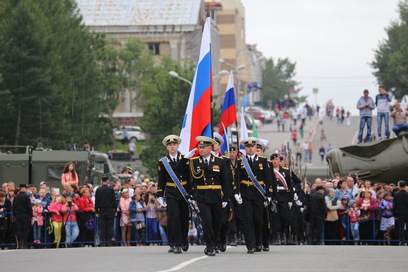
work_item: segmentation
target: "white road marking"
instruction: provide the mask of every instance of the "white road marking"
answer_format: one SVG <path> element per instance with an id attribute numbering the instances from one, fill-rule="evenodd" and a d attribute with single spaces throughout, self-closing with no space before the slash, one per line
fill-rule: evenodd
<path id="1" fill-rule="evenodd" d="M 185 262 L 178 264 L 178 265 L 171 268 L 167 270 L 157 271 L 160 272 L 170 272 L 179 270 L 193 263 L 202 259 L 208 258 L 208 256 L 203 256 L 201 257 L 195 258 Z"/>

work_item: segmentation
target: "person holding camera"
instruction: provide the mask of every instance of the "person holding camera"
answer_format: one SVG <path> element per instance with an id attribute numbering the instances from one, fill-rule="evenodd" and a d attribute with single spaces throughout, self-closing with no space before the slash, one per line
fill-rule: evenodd
<path id="1" fill-rule="evenodd" d="M 62 207 L 63 217 L 63 221 L 65 225 L 66 237 L 66 247 L 71 247 L 73 242 L 75 241 L 79 234 L 79 228 L 77 222 L 77 218 L 76 213 L 79 209 L 79 207 L 73 202 L 72 197 L 68 197 L 66 198 L 66 202 Z"/>
<path id="2" fill-rule="evenodd" d="M 406 121 L 406 117 L 408 113 L 408 106 L 405 110 L 401 108 L 401 104 L 400 102 L 396 102 L 395 105 L 395 109 L 391 114 L 391 115 L 394 119 L 394 125 L 392 129 L 396 135 L 397 137 L 401 131 L 407 131 L 408 129 L 408 125 Z"/>
<path id="3" fill-rule="evenodd" d="M 369 92 L 366 88 L 363 93 L 363 96 L 359 98 L 358 102 L 357 103 L 357 107 L 360 111 L 360 122 L 358 138 L 358 143 L 362 143 L 363 139 L 363 134 L 364 128 L 367 124 L 367 133 L 365 138 L 364 141 L 365 142 L 371 141 L 372 134 L 371 130 L 372 122 L 372 112 L 375 108 L 375 104 L 373 99 L 369 96 Z"/>

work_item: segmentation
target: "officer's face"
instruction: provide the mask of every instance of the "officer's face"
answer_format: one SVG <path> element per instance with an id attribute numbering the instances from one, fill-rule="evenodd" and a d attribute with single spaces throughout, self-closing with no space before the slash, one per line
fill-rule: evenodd
<path id="1" fill-rule="evenodd" d="M 208 157 L 211 153 L 212 150 L 212 146 L 200 146 L 199 148 L 199 152 L 202 157 Z"/>
<path id="2" fill-rule="evenodd" d="M 246 154 L 251 156 L 255 154 L 256 150 L 256 146 L 254 145 L 246 145 L 245 148 Z"/>
<path id="3" fill-rule="evenodd" d="M 179 144 L 177 143 L 169 143 L 166 147 L 168 151 L 168 152 L 172 154 L 177 153 L 178 147 L 179 149 Z"/>
<path id="4" fill-rule="evenodd" d="M 213 150 L 216 154 L 217 153 L 220 151 L 220 144 L 217 142 L 216 141 L 213 145 Z"/>
<path id="5" fill-rule="evenodd" d="M 260 156 L 264 153 L 263 152 L 262 148 L 257 148 L 256 151 L 256 155 Z"/>
<path id="6" fill-rule="evenodd" d="M 237 151 L 235 150 L 231 150 L 230 153 L 230 159 L 235 160 L 237 157 Z"/>
<path id="7" fill-rule="evenodd" d="M 272 159 L 272 163 L 274 168 L 275 168 L 279 167 L 280 163 L 280 158 L 278 157 L 274 157 L 276 158 Z"/>

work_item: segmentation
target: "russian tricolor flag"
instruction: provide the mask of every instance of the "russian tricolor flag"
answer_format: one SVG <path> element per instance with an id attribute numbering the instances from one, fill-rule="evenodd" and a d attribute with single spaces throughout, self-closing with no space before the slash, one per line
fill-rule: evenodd
<path id="1" fill-rule="evenodd" d="M 233 73 L 231 70 L 230 74 L 225 95 L 221 116 L 220 121 L 219 129 L 219 133 L 224 139 L 224 143 L 221 147 L 221 151 L 224 155 L 224 151 L 228 150 L 228 128 L 237 121 L 236 110 L 235 98 L 234 91 L 234 84 Z"/>
<path id="2" fill-rule="evenodd" d="M 182 141 L 179 147 L 179 151 L 182 153 L 186 153 L 197 146 L 197 141 L 194 139 L 198 136 L 206 136 L 212 138 L 211 109 L 212 85 L 212 73 L 211 50 L 211 19 L 209 16 L 205 22 L 201 45 L 191 90 L 184 118 L 180 135 Z"/>

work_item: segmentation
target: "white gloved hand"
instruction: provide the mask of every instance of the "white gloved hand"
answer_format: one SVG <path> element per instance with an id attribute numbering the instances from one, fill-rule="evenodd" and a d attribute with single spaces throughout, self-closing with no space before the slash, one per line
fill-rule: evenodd
<path id="1" fill-rule="evenodd" d="M 157 200 L 160 205 L 160 206 L 167 207 L 167 205 L 163 198 L 164 197 L 160 197 L 158 198 L 157 199 Z"/>
<path id="2" fill-rule="evenodd" d="M 222 202 L 222 208 L 225 208 L 228 204 L 228 202 Z"/>
<path id="3" fill-rule="evenodd" d="M 300 209 L 301 213 L 303 213 L 304 209 L 303 207 L 301 208 Z"/>
<path id="4" fill-rule="evenodd" d="M 296 192 L 294 195 L 294 199 L 295 201 L 298 200 L 298 196 Z"/>
<path id="5" fill-rule="evenodd" d="M 197 149 L 198 148 L 194 148 L 194 149 L 190 151 L 185 155 L 184 154 L 184 158 L 188 159 L 192 157 L 195 153 Z"/>
<path id="6" fill-rule="evenodd" d="M 289 209 L 291 209 L 293 203 L 292 202 L 288 202 Z"/>
<path id="7" fill-rule="evenodd" d="M 297 200 L 296 203 L 297 206 L 301 206 L 304 204 L 299 200 Z"/>
<path id="8" fill-rule="evenodd" d="M 267 197 L 269 203 L 271 203 L 272 199 L 271 197 Z"/>
<path id="9" fill-rule="evenodd" d="M 240 194 L 235 194 L 234 197 L 238 204 L 242 204 L 243 202 L 242 198 Z"/>

